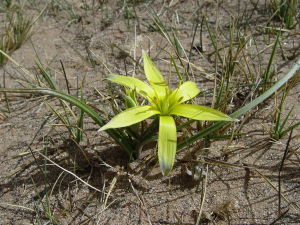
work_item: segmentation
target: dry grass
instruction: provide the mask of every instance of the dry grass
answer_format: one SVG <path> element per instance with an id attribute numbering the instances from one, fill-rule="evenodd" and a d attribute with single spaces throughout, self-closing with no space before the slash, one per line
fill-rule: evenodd
<path id="1" fill-rule="evenodd" d="M 277 81 L 285 77 L 299 56 L 299 16 L 292 11 L 298 7 L 296 1 L 205 1 L 166 1 L 162 4 L 154 1 L 73 1 L 61 0 L 50 1 L 47 7 L 33 0 L 28 2 L 8 1 L 2 2 L 0 18 L 5 26 L 1 27 L 0 49 L 17 60 L 15 64 L 2 54 L 0 59 L 2 82 L 0 91 L 4 93 L 0 98 L 0 114 L 2 143 L 1 172 L 0 206 L 4 223 L 63 224 L 244 224 L 266 224 L 298 223 L 299 159 L 299 109 L 297 101 L 299 70 L 295 69 L 292 79 L 280 88 Z M 179 81 L 194 80 L 202 91 L 193 103 L 213 107 L 225 113 L 238 116 L 241 122 L 232 124 L 197 122 L 177 118 L 179 137 L 178 155 L 174 170 L 169 177 L 162 177 L 158 171 L 156 149 L 152 142 L 156 134 L 148 131 L 149 141 L 142 143 L 141 159 L 129 163 L 129 158 L 115 143 L 126 146 L 125 142 L 116 142 L 120 136 L 134 142 L 136 135 L 128 128 L 103 135 L 96 130 L 117 113 L 127 107 L 124 99 L 125 91 L 100 79 L 110 72 L 118 74 L 139 77 L 141 73 L 141 49 L 147 49 L 152 58 L 160 67 L 172 86 Z M 6 87 L 32 90 L 13 94 Z M 34 92 L 34 88 L 52 90 L 54 94 L 45 96 L 43 91 Z M 37 55 L 36 65 L 28 63 L 23 54 L 32 58 Z M 74 106 L 77 100 L 87 106 L 92 112 Z M 26 51 L 33 48 L 26 41 L 30 36 L 34 48 L 29 55 Z M 32 26 L 36 21 L 26 14 L 39 18 L 36 26 Z M 149 123 L 143 123 L 140 128 L 145 130 Z M 69 95 L 78 99 L 70 101 Z M 271 88 L 272 92 L 262 97 Z"/>

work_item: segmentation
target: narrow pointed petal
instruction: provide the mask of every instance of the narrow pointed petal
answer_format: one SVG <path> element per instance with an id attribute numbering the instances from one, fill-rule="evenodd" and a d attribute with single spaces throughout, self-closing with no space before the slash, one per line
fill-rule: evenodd
<path id="1" fill-rule="evenodd" d="M 160 96 L 164 96 L 165 94 L 165 90 L 167 87 L 166 83 L 161 73 L 154 63 L 153 62 L 145 52 L 143 52 L 144 67 L 144 71 L 147 78 L 149 82 L 153 88 L 157 93 Z"/>
<path id="2" fill-rule="evenodd" d="M 129 126 L 144 120 L 156 114 L 159 114 L 159 111 L 155 110 L 153 110 L 150 106 L 146 105 L 148 106 L 138 106 L 130 108 L 120 113 L 111 119 L 112 120 L 105 125 L 106 126 L 101 127 L 99 131 L 101 131 L 112 128 L 119 128 Z"/>
<path id="3" fill-rule="evenodd" d="M 173 117 L 169 116 L 160 116 L 159 128 L 158 145 L 158 157 L 160 166 L 162 173 L 164 176 L 168 174 L 171 170 L 173 166 L 175 158 L 177 144 L 176 127 Z"/>
<path id="4" fill-rule="evenodd" d="M 188 82 L 185 82 L 181 85 L 180 86 L 177 90 L 177 95 L 181 96 L 180 101 L 180 103 L 187 101 L 195 97 L 199 94 L 200 90 L 197 88 L 196 83 L 191 81 L 186 81 Z"/>
<path id="5" fill-rule="evenodd" d="M 189 104 L 181 104 L 176 106 L 172 109 L 172 110 L 170 114 L 175 115 L 177 115 L 196 120 L 215 121 L 223 120 L 226 121 L 234 121 L 236 120 L 223 113 L 217 110 L 213 109 L 209 107 L 202 106 Z"/>
<path id="6" fill-rule="evenodd" d="M 153 98 L 154 94 L 154 90 L 146 83 L 136 78 L 132 77 L 123 76 L 112 74 L 110 74 L 107 79 L 113 82 L 124 86 L 136 91 L 139 94 L 146 98 L 147 98 L 148 95 L 151 98 Z"/>

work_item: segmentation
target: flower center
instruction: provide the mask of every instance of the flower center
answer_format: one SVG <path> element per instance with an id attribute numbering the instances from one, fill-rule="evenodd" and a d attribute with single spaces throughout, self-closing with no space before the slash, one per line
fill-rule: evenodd
<path id="1" fill-rule="evenodd" d="M 180 104 L 179 98 L 177 94 L 176 95 L 177 91 L 176 90 L 166 89 L 166 91 L 165 95 L 161 96 L 157 95 L 157 92 L 156 94 L 154 98 L 154 99 L 151 100 L 151 102 L 154 108 L 160 112 L 162 116 L 168 116 L 172 110 L 174 106 Z"/>

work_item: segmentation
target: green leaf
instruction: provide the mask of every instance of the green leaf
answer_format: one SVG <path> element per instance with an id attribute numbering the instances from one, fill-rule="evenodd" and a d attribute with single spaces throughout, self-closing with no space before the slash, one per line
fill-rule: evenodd
<path id="1" fill-rule="evenodd" d="M 182 98 L 181 100 L 180 98 L 180 103 L 187 101 L 195 97 L 199 94 L 200 90 L 197 88 L 196 83 L 191 81 L 186 81 L 188 82 L 185 82 L 181 85 L 180 86 L 177 90 L 177 95 L 181 96 Z"/>
<path id="2" fill-rule="evenodd" d="M 233 119 L 225 114 L 217 110 L 208 107 L 196 105 L 188 104 L 181 104 L 174 107 L 170 114 L 177 115 L 196 120 L 216 121 L 221 120 L 231 121 L 235 121 L 235 119 Z"/>
<path id="3" fill-rule="evenodd" d="M 46 81 L 50 88 L 54 90 L 58 90 L 57 84 L 55 82 L 52 78 L 53 78 L 51 74 L 47 70 L 41 63 L 40 61 L 36 61 L 36 64 L 38 68 L 40 73 Z"/>
<path id="4" fill-rule="evenodd" d="M 269 89 L 264 93 L 249 103 L 233 113 L 230 116 L 234 118 L 236 117 L 240 117 L 248 112 L 256 106 L 261 103 L 267 99 L 271 96 L 285 84 L 294 76 L 296 76 L 300 74 L 300 58 L 293 66 L 285 76 L 283 77 L 278 81 Z M 224 121 L 221 121 L 215 123 L 209 127 L 192 136 L 188 138 L 178 145 L 178 149 L 181 149 L 196 141 L 221 128 L 228 122 Z"/>
<path id="5" fill-rule="evenodd" d="M 134 90 L 141 95 L 146 98 L 149 96 L 151 98 L 153 98 L 154 94 L 154 90 L 146 83 L 138 79 L 133 77 L 123 76 L 113 74 L 109 74 L 111 75 L 108 75 L 107 79 L 115 83 L 122 85 L 131 89 Z"/>
<path id="6" fill-rule="evenodd" d="M 63 100 L 64 100 L 74 105 L 84 112 L 100 126 L 104 126 L 105 122 L 95 110 L 85 103 L 78 99 L 70 95 L 57 91 L 49 89 L 36 88 L 32 89 L 6 89 L 0 88 L 0 93 L 29 93 L 33 94 L 46 95 L 57 98 Z M 129 139 L 124 135 L 123 134 L 116 130 L 109 130 L 105 132 L 112 138 L 116 141 L 116 143 L 120 145 L 128 154 L 131 157 L 133 150 L 133 146 L 130 139 Z"/>
<path id="7" fill-rule="evenodd" d="M 159 128 L 158 145 L 158 157 L 161 170 L 164 176 L 168 174 L 171 170 L 173 166 L 176 152 L 177 141 L 176 128 L 175 122 L 172 116 L 160 116 Z"/>
<path id="8" fill-rule="evenodd" d="M 99 130 L 101 131 L 112 128 L 119 128 L 129 126 L 144 120 L 154 115 L 159 114 L 159 111 L 155 110 L 152 109 L 152 107 L 147 105 L 148 106 L 138 106 L 130 108 L 120 113 L 110 120 L 111 121 L 104 126 Z"/>
<path id="9" fill-rule="evenodd" d="M 165 81 L 160 71 L 145 52 L 143 52 L 144 67 L 144 71 L 147 78 L 149 82 L 153 88 L 159 96 L 163 96 L 165 95 L 167 86 Z"/>

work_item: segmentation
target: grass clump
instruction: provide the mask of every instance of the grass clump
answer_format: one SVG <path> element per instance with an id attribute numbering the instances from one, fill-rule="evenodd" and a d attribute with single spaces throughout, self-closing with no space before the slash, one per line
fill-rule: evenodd
<path id="1" fill-rule="evenodd" d="M 8 9 L 12 6 L 12 0 L 2 0 L 0 3 L 0 10 L 3 11 L 7 10 Z"/>
<path id="2" fill-rule="evenodd" d="M 286 88 L 283 93 L 278 106 L 275 111 L 274 118 L 274 124 L 273 129 L 271 133 L 271 138 L 276 139 L 274 140 L 279 140 L 296 128 L 300 125 L 300 122 L 293 123 L 289 123 L 290 118 L 294 108 L 294 106 L 289 110 L 285 116 L 284 117 L 283 108 L 288 92 L 287 88 Z"/>
<path id="3" fill-rule="evenodd" d="M 278 20 L 282 22 L 287 29 L 294 29 L 297 23 L 297 13 L 299 2 L 298 0 L 273 0 L 271 3 L 271 5 L 274 11 L 275 17 Z"/>
<path id="4" fill-rule="evenodd" d="M 6 17 L 6 22 L 3 28 L 3 31 L 0 32 L 0 49 L 4 52 L 10 54 L 17 49 L 20 48 L 23 43 L 30 37 L 32 25 L 33 25 L 33 19 L 25 15 L 21 8 L 17 8 L 15 9 L 7 10 Z M 2 65 L 5 61 L 5 56 L 2 54 L 0 54 L 0 65 Z M 8 7 L 11 4 L 7 4 Z"/>
<path id="5" fill-rule="evenodd" d="M 64 0 L 51 0 L 51 5 L 50 5 L 53 11 L 61 10 L 66 12 L 70 21 L 78 21 L 80 17 L 76 11 L 76 9 L 75 5 L 68 2 Z"/>

